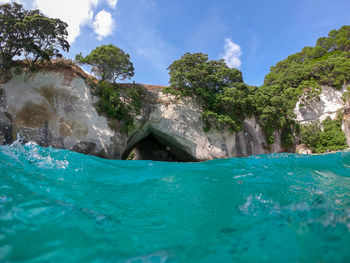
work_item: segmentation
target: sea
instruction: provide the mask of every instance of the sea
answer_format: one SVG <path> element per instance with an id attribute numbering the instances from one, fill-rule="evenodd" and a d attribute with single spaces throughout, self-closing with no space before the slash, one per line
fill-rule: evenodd
<path id="1" fill-rule="evenodd" d="M 22 144 L 18 143 L 0 147 L 0 262 L 125 262 L 129 263 L 204 262 L 350 262 L 350 152 L 343 152 L 321 155 L 274 154 L 241 158 L 221 159 L 198 163 L 176 163 L 145 161 L 108 160 L 60 149 L 43 148 L 33 143 Z"/>

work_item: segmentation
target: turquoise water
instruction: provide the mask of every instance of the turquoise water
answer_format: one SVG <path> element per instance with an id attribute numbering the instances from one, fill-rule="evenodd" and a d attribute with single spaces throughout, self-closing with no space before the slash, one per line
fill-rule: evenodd
<path id="1" fill-rule="evenodd" d="M 341 153 L 317 156 L 302 156 L 287 154 L 269 155 L 237 159 L 217 160 L 201 163 L 169 163 L 145 161 L 126 161 L 106 160 L 67 151 L 40 147 L 33 145 L 22 146 L 18 145 L 0 147 L 0 262 L 205 262 L 350 262 L 350 153 Z"/>

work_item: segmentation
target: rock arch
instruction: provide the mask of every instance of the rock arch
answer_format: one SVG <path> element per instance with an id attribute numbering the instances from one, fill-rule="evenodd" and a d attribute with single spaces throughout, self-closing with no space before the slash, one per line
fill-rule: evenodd
<path id="1" fill-rule="evenodd" d="M 120 158 L 125 160 L 134 149 L 135 154 L 135 160 L 144 160 L 163 161 L 186 162 L 196 162 L 198 161 L 194 155 L 190 152 L 192 152 L 189 146 L 194 143 L 185 144 L 181 142 L 177 138 L 158 129 L 150 126 L 147 126 L 142 128 L 137 131 L 128 139 L 127 144 Z"/>

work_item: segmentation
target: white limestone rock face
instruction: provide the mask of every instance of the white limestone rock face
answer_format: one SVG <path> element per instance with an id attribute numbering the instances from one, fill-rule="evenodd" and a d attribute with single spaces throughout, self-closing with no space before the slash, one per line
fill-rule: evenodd
<path id="1" fill-rule="evenodd" d="M 186 156 L 185 160 L 202 161 L 220 158 L 239 157 L 277 152 L 282 152 L 280 133 L 275 132 L 275 143 L 267 147 L 264 134 L 260 126 L 254 117 L 245 120 L 243 124 L 244 130 L 240 132 L 218 131 L 213 127 L 208 133 L 204 132 L 204 125 L 201 114 L 202 110 L 196 102 L 189 98 L 177 99 L 171 95 L 165 94 L 158 90 L 148 89 L 144 100 L 140 115 L 134 118 L 135 128 L 131 134 L 125 134 L 120 127 L 119 131 L 114 131 L 109 128 L 107 118 L 99 116 L 93 104 L 99 100 L 91 94 L 90 89 L 83 78 L 75 75 L 73 71 L 63 69 L 61 70 L 42 70 L 26 74 L 25 72 L 17 74 L 13 73 L 13 78 L 2 86 L 0 105 L 0 130 L 18 132 L 22 134 L 28 141 L 33 141 L 43 146 L 51 146 L 114 159 L 126 158 L 128 154 L 138 143 L 152 133 L 162 144 L 168 145 L 171 150 L 176 149 L 176 154 Z M 2 142 L 10 141 L 11 132 L 3 133 Z"/>
<path id="2" fill-rule="evenodd" d="M 110 150 L 114 133 L 108 126 L 106 118 L 99 116 L 93 105 L 94 97 L 91 95 L 89 87 L 81 77 L 74 76 L 72 72 L 67 71 L 39 70 L 41 71 L 28 74 L 24 73 L 18 74 L 13 73 L 13 78 L 8 82 L 2 86 L 5 94 L 6 106 L 4 111 L 10 113 L 13 119 L 13 124 L 17 132 L 21 132 L 28 140 L 33 140 L 44 146 L 51 145 L 55 147 L 64 148 L 105 157 L 109 157 Z"/>
<path id="3" fill-rule="evenodd" d="M 307 103 L 304 107 L 300 107 L 303 100 L 303 96 L 302 95 L 295 107 L 294 112 L 297 115 L 296 120 L 303 124 L 306 124 L 316 120 L 322 121 L 329 117 L 333 119 L 336 118 L 337 111 L 344 109 L 345 105 L 342 99 L 342 95 L 347 90 L 345 85 L 341 90 L 337 90 L 331 87 L 326 86 L 322 86 L 322 92 L 318 99 L 317 97 Z"/>
<path id="4" fill-rule="evenodd" d="M 125 151 L 127 152 L 141 140 L 151 133 L 163 138 L 162 141 L 167 141 L 172 145 L 182 149 L 193 157 L 194 160 L 204 161 L 219 158 L 240 157 L 245 156 L 263 154 L 271 152 L 282 152 L 283 150 L 280 144 L 279 134 L 276 132 L 276 142 L 267 150 L 265 138 L 261 128 L 254 117 L 244 120 L 244 131 L 236 133 L 232 133 L 228 131 L 218 131 L 213 127 L 208 133 L 204 132 L 204 125 L 201 115 L 202 109 L 190 98 L 177 99 L 173 96 L 159 92 L 156 94 L 158 102 L 154 106 L 147 120 L 133 135 L 126 146 Z"/>

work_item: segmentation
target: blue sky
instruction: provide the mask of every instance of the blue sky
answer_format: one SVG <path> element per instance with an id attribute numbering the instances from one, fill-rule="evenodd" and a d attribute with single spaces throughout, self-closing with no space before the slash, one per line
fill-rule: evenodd
<path id="1" fill-rule="evenodd" d="M 261 1 L 223 0 L 219 1 L 209 0 L 196 1 L 186 0 L 57 0 L 16 0 L 22 3 L 28 8 L 35 7 L 40 9 L 49 16 L 58 17 L 69 23 L 71 50 L 66 56 L 72 58 L 81 51 L 85 56 L 97 46 L 111 43 L 121 48 L 130 55 L 135 68 L 135 75 L 133 80 L 140 83 L 167 85 L 169 80 L 167 68 L 173 61 L 179 58 L 186 52 L 202 52 L 208 54 L 211 59 L 225 58 L 230 67 L 237 67 L 242 71 L 245 82 L 252 85 L 261 85 L 271 66 L 290 55 L 301 50 L 305 46 L 314 45 L 317 39 L 322 36 L 326 36 L 329 31 L 350 23 L 350 0 L 279 0 Z M 11 0 L 0 0 L 0 2 L 8 2 Z"/>

